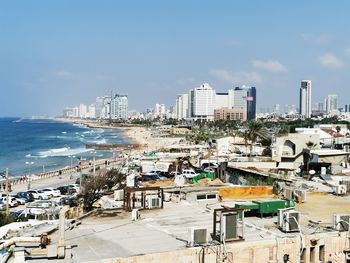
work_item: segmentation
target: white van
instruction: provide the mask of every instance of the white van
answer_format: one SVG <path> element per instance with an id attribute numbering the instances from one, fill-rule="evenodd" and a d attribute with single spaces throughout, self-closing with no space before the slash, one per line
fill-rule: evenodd
<path id="1" fill-rule="evenodd" d="M 191 179 L 198 175 L 194 170 L 187 169 L 189 170 L 183 170 L 182 173 L 183 176 L 188 179 Z"/>

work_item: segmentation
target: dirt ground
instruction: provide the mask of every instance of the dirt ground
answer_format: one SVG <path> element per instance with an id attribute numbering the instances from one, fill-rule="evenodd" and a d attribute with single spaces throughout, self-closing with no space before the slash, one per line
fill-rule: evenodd
<path id="1" fill-rule="evenodd" d="M 325 193 L 308 193 L 306 202 L 301 204 L 297 204 L 297 210 L 302 213 L 302 218 L 307 221 L 308 220 L 312 220 L 316 221 L 320 220 L 324 223 L 332 223 L 333 214 L 341 213 L 342 214 L 350 214 L 350 198 L 346 197 L 337 196 Z"/>

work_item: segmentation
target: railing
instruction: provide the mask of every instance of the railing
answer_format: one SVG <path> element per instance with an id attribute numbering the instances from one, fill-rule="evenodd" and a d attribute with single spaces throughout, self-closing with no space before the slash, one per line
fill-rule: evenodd
<path id="1" fill-rule="evenodd" d="M 33 176 L 33 175 L 29 177 L 26 175 L 20 176 L 16 176 L 8 179 L 10 183 L 12 186 L 16 185 L 25 184 L 30 182 L 49 178 L 62 175 L 69 174 L 74 172 L 78 172 L 80 169 L 85 170 L 83 169 L 91 168 L 93 167 L 93 163 L 84 163 L 80 166 L 63 168 L 55 171 L 53 171 L 42 173 L 37 174 Z M 120 163 L 126 159 L 122 158 L 109 158 L 107 159 L 99 159 L 95 161 L 95 166 L 105 165 L 105 164 L 109 165 L 115 163 Z M 6 179 L 0 179 L 0 190 L 5 190 L 6 184 Z"/>

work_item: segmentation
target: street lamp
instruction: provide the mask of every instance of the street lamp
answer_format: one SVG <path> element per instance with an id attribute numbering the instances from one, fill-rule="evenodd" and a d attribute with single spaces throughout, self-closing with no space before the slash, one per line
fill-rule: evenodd
<path id="1" fill-rule="evenodd" d="M 70 168 L 73 168 L 73 158 L 76 158 L 76 156 L 72 155 L 74 156 L 69 155 L 68 157 L 70 158 L 71 164 L 70 163 Z"/>
<path id="2" fill-rule="evenodd" d="M 30 175 L 31 171 L 31 165 L 35 164 L 34 163 L 33 161 L 30 162 L 26 161 L 25 164 L 28 165 L 28 185 L 27 187 L 29 191 L 31 187 L 30 183 L 31 179 L 31 173 Z"/>
<path id="3" fill-rule="evenodd" d="M 95 158 L 95 154 L 98 152 L 95 151 L 90 152 L 93 154 L 93 172 L 94 176 L 96 173 L 96 169 Z"/>

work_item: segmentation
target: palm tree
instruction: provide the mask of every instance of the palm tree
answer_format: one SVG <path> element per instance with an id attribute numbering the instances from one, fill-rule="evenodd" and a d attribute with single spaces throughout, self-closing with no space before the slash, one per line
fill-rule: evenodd
<path id="1" fill-rule="evenodd" d="M 246 136 L 250 143 L 250 156 L 252 155 L 253 149 L 253 145 L 257 142 L 258 138 L 262 139 L 266 139 L 270 137 L 264 125 L 261 121 L 260 121 L 253 120 L 246 123 L 245 124 L 246 132 L 245 136 Z"/>

